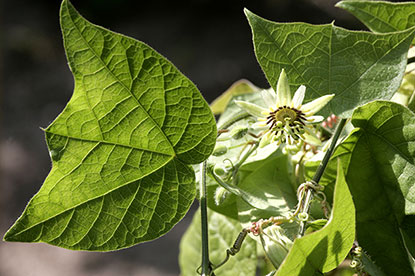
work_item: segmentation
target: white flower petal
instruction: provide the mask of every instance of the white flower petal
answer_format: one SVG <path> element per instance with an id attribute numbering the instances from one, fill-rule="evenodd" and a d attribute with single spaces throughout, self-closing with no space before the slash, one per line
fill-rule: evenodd
<path id="1" fill-rule="evenodd" d="M 272 88 L 270 89 L 265 89 L 261 91 L 261 95 L 266 105 L 274 108 L 277 103 L 276 95 Z"/>
<path id="2" fill-rule="evenodd" d="M 287 77 L 284 69 L 283 69 L 280 74 L 279 79 L 277 85 L 277 106 L 282 106 L 287 105 L 291 103 L 291 94 L 289 85 Z"/>
<path id="3" fill-rule="evenodd" d="M 240 107 L 246 111 L 250 114 L 256 117 L 264 117 L 263 112 L 268 112 L 267 110 L 255 104 L 243 101 L 241 101 L 235 100 L 235 103 Z"/>
<path id="4" fill-rule="evenodd" d="M 258 122 L 257 122 L 251 125 L 250 127 L 254 129 L 264 129 L 269 128 L 267 124 L 265 123 L 267 122 L 260 121 Z"/>
<path id="5" fill-rule="evenodd" d="M 319 115 L 315 115 L 313 116 L 309 116 L 307 117 L 307 121 L 311 123 L 318 123 L 323 121 L 324 119 L 324 117 Z"/>
<path id="6" fill-rule="evenodd" d="M 305 95 L 306 87 L 303 85 L 301 85 L 297 90 L 294 95 L 292 101 L 292 107 L 297 108 L 302 104 Z"/>
<path id="7" fill-rule="evenodd" d="M 334 94 L 329 94 L 331 95 L 326 95 L 318 98 L 314 100 L 313 101 L 303 105 L 301 109 L 307 115 L 312 115 L 314 114 L 323 108 L 334 96 Z"/>

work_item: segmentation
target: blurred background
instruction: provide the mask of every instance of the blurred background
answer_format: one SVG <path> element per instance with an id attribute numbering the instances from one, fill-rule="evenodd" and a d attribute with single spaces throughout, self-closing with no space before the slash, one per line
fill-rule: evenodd
<path id="1" fill-rule="evenodd" d="M 259 87 L 268 87 L 265 77 L 255 59 L 249 26 L 243 12 L 244 7 L 265 18 L 280 22 L 301 21 L 316 24 L 330 23 L 335 19 L 336 25 L 351 29 L 365 29 L 356 19 L 334 6 L 337 1 L 327 0 L 266 0 L 240 1 L 234 0 L 220 1 L 210 0 L 162 1 L 112 0 L 72 0 L 73 4 L 83 16 L 94 23 L 145 42 L 169 59 L 189 78 L 196 84 L 209 103 L 224 91 L 234 82 L 242 78 L 247 79 Z M 0 237 L 4 234 L 21 213 L 29 199 L 37 192 L 50 169 L 51 164 L 41 128 L 48 126 L 63 109 L 73 91 L 73 78 L 68 68 L 62 43 L 58 17 L 60 1 L 44 0 L 31 1 L 17 0 L 13 1 L 0 1 L 0 190 Z M 75 252 L 42 244 L 25 244 L 0 242 L 0 276 L 34 276 L 131 275 L 179 275 L 178 258 L 178 246 L 182 235 L 190 221 L 197 204 L 196 202 L 188 215 L 171 232 L 157 240 L 116 252 L 106 253 Z"/>

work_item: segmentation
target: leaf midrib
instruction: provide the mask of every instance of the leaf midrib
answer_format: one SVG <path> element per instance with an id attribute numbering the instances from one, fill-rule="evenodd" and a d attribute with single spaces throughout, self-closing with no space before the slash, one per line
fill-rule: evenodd
<path id="1" fill-rule="evenodd" d="M 304 82 L 304 84 L 310 84 L 305 80 L 303 75 L 299 73 L 298 69 L 292 64 L 294 64 L 285 51 L 285 50 L 282 49 L 268 30 L 269 29 L 265 28 L 262 24 L 263 20 L 262 18 L 259 18 L 260 22 L 261 21 L 258 25 L 266 35 L 270 41 L 272 41 L 274 45 L 276 45 L 279 50 L 284 53 L 284 54 L 291 62 L 293 70 L 294 69 Z M 318 96 L 321 96 L 315 88 L 314 88 L 310 85 L 306 86 L 308 87 L 314 91 Z M 276 27 L 280 29 L 280 25 L 278 23 L 272 22 L 273 23 L 278 26 Z M 256 20 L 258 22 L 258 18 L 253 19 Z M 271 85 L 272 88 L 273 86 L 273 84 L 269 84 Z M 257 17 L 256 15 L 253 16 Z M 304 36 L 303 34 L 300 35 Z"/>
<path id="2" fill-rule="evenodd" d="M 113 145 L 128 148 L 137 150 L 144 151 L 157 154 L 175 157 L 175 155 L 163 152 L 159 152 L 154 150 L 144 148 L 140 148 L 136 146 L 128 145 L 117 142 L 107 141 L 103 141 L 92 139 L 80 137 L 76 137 L 65 134 L 56 133 L 52 132 L 47 129 L 46 128 L 45 133 L 53 135 L 57 135 L 63 137 L 69 138 L 70 139 L 77 140 L 85 142 L 89 142 L 93 143 L 102 144 Z"/>
<path id="3" fill-rule="evenodd" d="M 148 118 L 150 118 L 153 123 L 158 129 L 160 133 L 162 133 L 164 139 L 167 141 L 171 148 L 173 152 L 175 152 L 174 148 L 171 142 L 167 137 L 162 129 L 150 115 L 147 111 L 141 104 L 137 98 L 128 87 L 126 87 L 124 83 L 120 81 L 118 77 L 111 71 L 105 63 L 92 48 L 91 46 L 82 34 L 78 27 L 75 23 L 71 13 L 68 7 L 68 2 L 65 2 L 65 7 L 67 11 L 68 16 L 70 19 L 74 28 L 75 28 L 79 35 L 82 39 L 84 43 L 99 61 L 103 66 L 118 83 L 134 98 L 136 102 L 141 108 Z M 85 19 L 79 14 L 78 13 L 79 18 L 80 18 L 85 21 L 86 21 L 92 26 L 100 30 L 102 30 L 102 28 L 93 24 L 89 22 Z M 92 109 L 91 111 L 95 117 L 96 119 L 96 115 Z M 97 123 L 100 127 L 98 120 Z M 102 131 L 101 134 L 102 136 Z"/>

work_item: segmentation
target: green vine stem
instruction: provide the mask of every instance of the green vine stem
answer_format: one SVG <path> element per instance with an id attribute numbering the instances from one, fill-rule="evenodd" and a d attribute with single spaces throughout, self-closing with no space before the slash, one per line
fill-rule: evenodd
<path id="1" fill-rule="evenodd" d="M 206 160 L 200 166 L 201 177 L 199 191 L 200 189 L 200 199 L 201 221 L 201 229 L 202 249 L 202 253 L 201 276 L 207 276 L 211 275 L 211 268 L 209 256 L 208 237 L 208 223 L 207 204 L 207 200 L 206 177 Z"/>
<path id="2" fill-rule="evenodd" d="M 346 123 L 347 119 L 342 118 L 339 123 L 334 133 L 330 146 L 315 173 L 312 180 L 316 184 L 318 184 L 321 178 L 333 152 L 337 143 L 337 141 Z M 308 188 L 304 203 L 302 213 L 307 214 L 309 213 L 312 197 L 313 199 L 313 190 Z M 306 221 L 301 221 L 300 225 L 299 236 L 304 236 L 306 225 Z"/>

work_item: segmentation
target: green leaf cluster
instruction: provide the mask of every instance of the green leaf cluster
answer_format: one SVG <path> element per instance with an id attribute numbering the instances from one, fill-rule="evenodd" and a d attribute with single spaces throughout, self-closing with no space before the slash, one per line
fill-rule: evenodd
<path id="1" fill-rule="evenodd" d="M 413 275 L 413 270 L 408 251 L 414 255 L 415 199 L 415 146 L 415 114 L 401 105 L 392 102 L 376 101 L 356 109 L 352 117 L 352 122 L 356 129 L 339 146 L 333 156 L 333 162 L 340 157 L 345 172 L 346 180 L 350 188 L 356 208 L 356 225 L 357 239 L 375 263 L 388 275 Z"/>
<path id="2" fill-rule="evenodd" d="M 63 112 L 44 131 L 52 162 L 52 169 L 38 193 L 31 199 L 22 215 L 4 236 L 6 241 L 42 242 L 74 250 L 105 251 L 116 250 L 157 238 L 166 233 L 184 217 L 196 197 L 196 184 L 200 173 L 197 164 L 206 160 L 209 174 L 207 180 L 210 259 L 214 268 L 223 260 L 241 231 L 252 231 L 252 223 L 278 217 L 291 218 L 280 224 L 285 237 L 294 241 L 280 267 L 273 267 L 262 250 L 261 237 L 249 234 L 238 253 L 223 266 L 215 270 L 216 275 L 255 275 L 257 267 L 261 267 L 261 275 L 321 275 L 337 268 L 347 258 L 355 258 L 350 248 L 358 243 L 363 248 L 357 273 L 366 272 L 373 276 L 394 275 L 414 275 L 413 258 L 415 254 L 415 92 L 406 88 L 406 100 L 396 104 L 398 90 L 410 73 L 407 56 L 415 34 L 415 4 L 372 1 L 342 1 L 336 5 L 357 16 L 373 32 L 351 31 L 329 24 L 316 26 L 304 23 L 279 23 L 270 21 L 244 10 L 252 30 L 255 55 L 271 87 L 275 90 L 281 71 L 285 69 L 292 92 L 301 85 L 306 85 L 305 104 L 324 95 L 336 95 L 320 113 L 326 116 L 332 114 L 345 118 L 351 118 L 320 182 L 324 189 L 312 203 L 308 229 L 304 237 L 297 237 L 300 221 L 296 216 L 291 217 L 298 203 L 298 187 L 306 180 L 312 179 L 331 140 L 333 130 L 322 125 L 315 128 L 323 143 L 321 147 L 302 146 L 294 149 L 272 143 L 262 148 L 258 147 L 263 130 L 251 127 L 256 120 L 237 105 L 236 100 L 270 107 L 261 96 L 261 89 L 246 81 L 237 82 L 209 107 L 194 84 L 167 60 L 146 44 L 92 24 L 82 17 L 68 1 L 63 0 L 60 17 L 65 49 L 69 65 L 74 77 L 74 92 Z M 201 217 L 198 211 L 181 242 L 179 259 L 182 275 L 194 275 L 200 265 L 202 242 L 200 231 Z M 333 206 L 327 224 L 321 210 L 322 202 Z M 220 115 L 216 123 L 213 114 Z"/>

